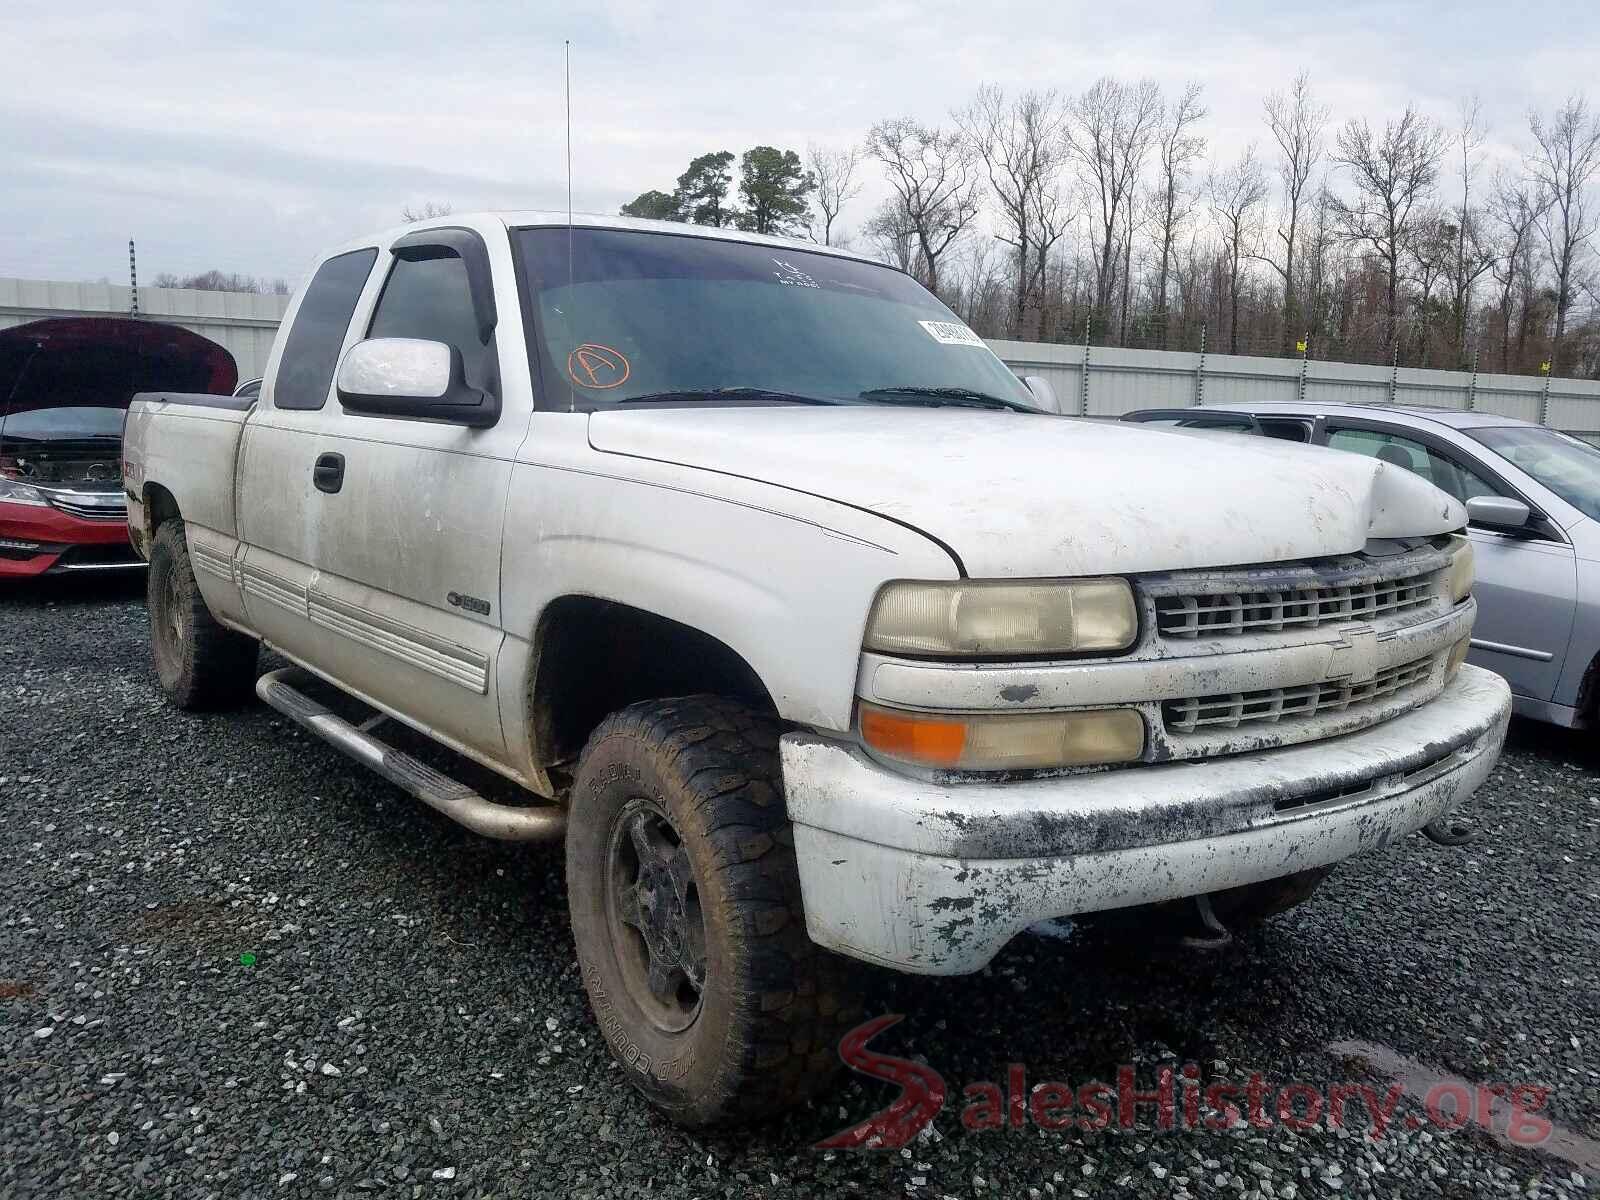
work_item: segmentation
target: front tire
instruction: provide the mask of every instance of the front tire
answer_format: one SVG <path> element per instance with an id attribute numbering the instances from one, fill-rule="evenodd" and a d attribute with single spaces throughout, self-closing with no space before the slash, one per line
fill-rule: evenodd
<path id="1" fill-rule="evenodd" d="M 830 1080 L 838 1066 L 837 1040 L 858 1018 L 844 962 L 813 944 L 806 933 L 792 835 L 783 802 L 774 724 L 742 705 L 713 696 L 634 704 L 601 722 L 582 755 L 572 793 L 566 848 L 571 918 L 585 987 L 606 1040 L 633 1085 L 672 1119 L 690 1126 L 706 1126 L 758 1119 L 807 1100 Z"/>
<path id="2" fill-rule="evenodd" d="M 253 694 L 258 653 L 258 641 L 221 625 L 211 616 L 194 578 L 183 521 L 174 518 L 161 524 L 152 542 L 147 581 L 147 599 L 153 660 L 159 682 L 169 701 L 177 708 L 193 711 L 230 707 L 244 702 Z"/>

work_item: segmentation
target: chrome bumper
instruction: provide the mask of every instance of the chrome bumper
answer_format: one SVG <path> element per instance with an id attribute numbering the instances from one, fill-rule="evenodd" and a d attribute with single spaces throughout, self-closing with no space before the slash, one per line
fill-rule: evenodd
<path id="1" fill-rule="evenodd" d="M 1328 740 L 1257 753 L 1010 783 L 929 783 L 891 772 L 847 744 L 797 732 L 784 736 L 780 749 L 810 936 L 824 947 L 913 973 L 958 975 L 982 968 L 1012 936 L 1039 920 L 1199 895 L 1334 863 L 1411 833 L 1453 809 L 1487 777 L 1498 756 L 1510 715 L 1510 690 L 1498 675 L 1466 665 L 1437 698 L 1380 725 Z"/>

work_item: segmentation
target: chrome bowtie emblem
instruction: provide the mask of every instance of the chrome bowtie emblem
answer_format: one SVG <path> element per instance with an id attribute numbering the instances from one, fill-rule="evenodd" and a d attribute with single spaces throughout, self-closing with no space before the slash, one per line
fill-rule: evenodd
<path id="1" fill-rule="evenodd" d="M 1327 670 L 1327 678 L 1331 680 L 1346 679 L 1353 685 L 1373 681 L 1378 667 L 1377 637 L 1374 629 L 1365 625 L 1349 625 L 1340 629 L 1341 642 L 1334 646 Z"/>

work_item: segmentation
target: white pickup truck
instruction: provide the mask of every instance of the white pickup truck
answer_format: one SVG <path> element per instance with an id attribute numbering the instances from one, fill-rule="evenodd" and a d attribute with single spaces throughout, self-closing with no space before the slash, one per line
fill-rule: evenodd
<path id="1" fill-rule="evenodd" d="M 601 1028 L 632 1081 L 675 1119 L 700 1124 L 753 1117 L 810 1095 L 836 1064 L 836 1038 L 854 1016 L 841 954 L 928 976 L 976 971 L 1030 924 L 1115 909 L 1186 921 L 1202 942 L 1304 899 L 1335 863 L 1440 821 L 1488 775 L 1505 735 L 1510 695 L 1499 676 L 1463 664 L 1475 609 L 1462 506 L 1403 469 L 1355 455 L 1064 418 L 906 274 L 844 252 L 717 229 L 528 213 L 449 217 L 361 239 L 324 257 L 289 309 L 257 399 L 154 393 L 136 399 L 125 430 L 125 477 L 133 542 L 148 559 L 152 647 L 159 682 L 178 707 L 218 705 L 256 694 L 424 801 L 480 833 L 505 839 L 564 839 L 572 923 L 584 981 Z M 497 803 L 378 737 L 392 718 L 521 784 L 528 804 Z M 259 643 L 297 665 L 256 678 Z"/>

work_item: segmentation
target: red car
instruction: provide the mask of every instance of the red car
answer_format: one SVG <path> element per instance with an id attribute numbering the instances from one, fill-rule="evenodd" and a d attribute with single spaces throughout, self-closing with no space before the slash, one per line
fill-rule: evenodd
<path id="1" fill-rule="evenodd" d="M 205 391 L 229 394 L 238 371 L 230 352 L 210 340 L 177 326 L 144 320 L 112 318 L 66 318 L 40 321 L 0 330 L 0 579 L 74 571 L 137 569 L 145 565 L 129 544 L 121 467 L 122 427 L 131 396 L 142 391 Z"/>

